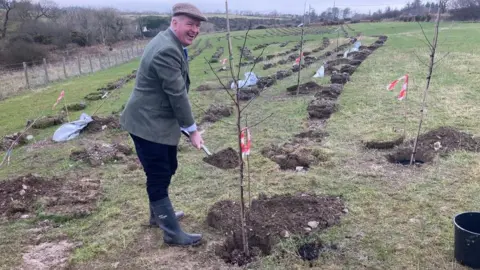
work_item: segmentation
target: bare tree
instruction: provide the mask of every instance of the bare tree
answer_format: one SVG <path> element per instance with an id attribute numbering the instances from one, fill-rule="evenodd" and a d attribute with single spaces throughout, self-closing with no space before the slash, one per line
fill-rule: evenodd
<path id="1" fill-rule="evenodd" d="M 6 37 L 7 27 L 9 20 L 9 16 L 12 10 L 13 10 L 16 8 L 17 2 L 16 0 L 0 0 L 0 9 L 4 9 L 5 10 L 4 12 L 2 28 L 0 29 L 1 31 L 1 37 L 2 39 Z"/>
<path id="2" fill-rule="evenodd" d="M 350 8 L 346 7 L 348 8 L 343 9 L 343 19 L 348 18 L 350 16 L 351 12 Z"/>
<path id="3" fill-rule="evenodd" d="M 410 161 L 411 166 L 415 161 L 415 157 L 417 149 L 418 138 L 419 138 L 424 117 L 426 106 L 426 102 L 427 96 L 433 73 L 434 67 L 439 61 L 443 59 L 443 58 L 436 62 L 435 63 L 435 58 L 437 50 L 439 31 L 439 26 L 441 9 L 439 5 L 435 25 L 435 29 L 432 43 L 426 35 L 420 23 L 419 24 L 421 28 L 425 38 L 430 51 L 430 60 L 428 66 L 428 73 L 426 85 L 423 95 L 421 114 L 417 134 L 415 139 Z"/>

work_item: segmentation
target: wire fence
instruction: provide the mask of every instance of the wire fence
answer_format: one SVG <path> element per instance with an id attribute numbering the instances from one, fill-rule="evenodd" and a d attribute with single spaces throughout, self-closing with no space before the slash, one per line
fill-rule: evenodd
<path id="1" fill-rule="evenodd" d="M 134 43 L 106 53 L 91 55 L 65 56 L 59 61 L 50 61 L 45 58 L 41 61 L 37 61 L 25 62 L 14 65 L 4 66 L 0 66 L 0 100 L 18 92 L 46 86 L 53 82 L 59 81 L 83 75 L 90 74 L 126 63 L 142 55 L 145 45 L 144 43 Z"/>

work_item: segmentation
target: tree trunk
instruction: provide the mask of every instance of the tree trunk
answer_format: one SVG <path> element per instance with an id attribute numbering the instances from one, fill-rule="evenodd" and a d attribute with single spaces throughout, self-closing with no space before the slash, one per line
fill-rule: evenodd
<path id="1" fill-rule="evenodd" d="M 2 35 L 1 37 L 2 39 L 5 38 L 7 29 L 7 26 L 9 18 L 9 14 L 11 10 L 11 8 L 7 8 L 6 11 L 4 20 L 3 24 Z"/>

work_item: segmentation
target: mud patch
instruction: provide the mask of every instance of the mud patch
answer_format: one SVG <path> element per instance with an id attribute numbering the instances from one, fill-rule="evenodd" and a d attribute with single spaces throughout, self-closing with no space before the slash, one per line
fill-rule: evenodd
<path id="1" fill-rule="evenodd" d="M 459 150 L 478 152 L 480 151 L 480 140 L 472 135 L 458 130 L 452 127 L 440 127 L 430 131 L 419 136 L 417 144 L 417 152 L 415 156 L 415 160 L 421 163 L 431 162 L 437 155 L 445 156 L 454 151 Z M 395 153 L 386 156 L 389 162 L 402 164 L 409 163 L 414 143 L 414 139 L 411 140 L 399 146 Z"/>
<path id="2" fill-rule="evenodd" d="M 202 122 L 209 122 L 213 123 L 216 122 L 222 118 L 231 116 L 233 112 L 233 107 L 220 104 L 212 104 L 208 109 L 206 112 L 205 116 L 203 117 Z"/>
<path id="3" fill-rule="evenodd" d="M 280 147 L 276 145 L 271 145 L 266 147 L 261 150 L 261 154 L 279 165 L 281 170 L 296 170 L 297 167 L 308 168 L 312 165 L 316 165 L 320 163 L 329 160 L 329 155 L 325 151 L 320 148 L 312 147 L 307 147 L 297 143 L 286 143 Z"/>
<path id="4" fill-rule="evenodd" d="M 89 133 L 97 133 L 102 131 L 106 129 L 120 129 L 120 125 L 119 120 L 116 116 L 103 117 L 94 116 L 92 117 L 93 121 L 88 124 L 82 131 L 82 132 Z"/>
<path id="5" fill-rule="evenodd" d="M 403 142 L 405 138 L 402 136 L 392 140 L 374 140 L 365 142 L 365 147 L 368 149 L 390 149 L 403 143 Z"/>
<path id="6" fill-rule="evenodd" d="M 340 198 L 331 196 L 324 197 L 308 194 L 283 194 L 268 198 L 264 195 L 253 201 L 250 209 L 246 209 L 249 248 L 251 249 L 251 256 L 247 257 L 243 252 L 240 227 L 240 204 L 229 200 L 216 202 L 209 210 L 207 217 L 207 224 L 229 236 L 223 245 L 217 249 L 216 253 L 228 263 L 244 265 L 250 262 L 257 256 L 270 254 L 273 246 L 280 237 L 285 237 L 285 235 L 296 234 L 300 235 L 307 234 L 312 231 L 319 230 L 338 224 L 345 208 L 344 204 Z M 310 227 L 309 223 L 315 223 L 315 228 Z"/>
<path id="7" fill-rule="evenodd" d="M 350 77 L 348 73 L 341 73 L 343 74 L 338 73 L 334 73 L 331 77 L 331 83 L 334 84 L 346 84 L 350 79 Z"/>
<path id="8" fill-rule="evenodd" d="M 321 86 L 314 82 L 310 82 L 312 81 L 302 84 L 299 85 L 299 94 L 307 94 L 318 91 L 321 89 Z M 296 95 L 297 93 L 297 85 L 294 85 L 287 88 L 287 93 L 291 95 Z"/>
<path id="9" fill-rule="evenodd" d="M 29 251 L 23 255 L 23 262 L 20 269 L 37 269 L 41 270 L 46 269 L 63 269 L 68 266 L 68 262 L 69 256 L 71 252 L 74 248 L 78 247 L 78 244 L 74 244 L 65 240 L 55 243 L 49 242 L 40 244 L 36 246 L 31 247 Z"/>
<path id="10" fill-rule="evenodd" d="M 133 153 L 133 149 L 125 144 L 120 144 L 94 143 L 78 150 L 73 150 L 70 155 L 70 159 L 74 161 L 82 161 L 88 164 L 93 167 L 97 167 L 103 165 L 107 163 L 115 163 L 117 162 L 122 163 L 127 161 L 127 157 Z"/>
<path id="11" fill-rule="evenodd" d="M 26 214 L 31 215 L 35 215 L 36 210 L 41 209 L 43 215 L 60 215 L 68 217 L 76 217 L 88 215 L 95 209 L 95 205 L 101 194 L 100 181 L 88 178 L 76 179 L 53 178 L 47 179 L 35 174 L 29 174 L 16 178 L 0 182 L 0 212 L 3 217 L 17 219 Z"/>
<path id="12" fill-rule="evenodd" d="M 203 161 L 218 168 L 223 169 L 232 169 L 237 167 L 240 165 L 239 156 L 238 152 L 234 150 L 235 149 L 229 147 L 219 152 L 215 153 L 210 156 L 204 158 Z"/>

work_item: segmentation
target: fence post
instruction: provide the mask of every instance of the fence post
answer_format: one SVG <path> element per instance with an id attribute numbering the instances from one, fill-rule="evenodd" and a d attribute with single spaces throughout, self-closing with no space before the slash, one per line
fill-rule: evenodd
<path id="1" fill-rule="evenodd" d="M 125 60 L 124 54 L 123 50 L 120 50 L 121 54 L 121 62 L 122 64 Z"/>
<path id="2" fill-rule="evenodd" d="M 130 53 L 128 49 L 126 49 L 126 53 L 127 57 L 126 61 L 128 61 L 132 58 L 130 58 Z"/>
<path id="3" fill-rule="evenodd" d="M 108 67 L 111 67 L 112 66 L 111 57 L 110 59 L 110 55 L 107 51 L 108 63 Z"/>
<path id="4" fill-rule="evenodd" d="M 131 50 L 132 58 L 135 58 L 135 55 L 134 50 L 132 45 Z"/>
<path id="5" fill-rule="evenodd" d="M 65 78 L 69 78 L 68 77 L 66 70 L 66 61 L 65 57 L 62 58 L 63 70 Z"/>
<path id="6" fill-rule="evenodd" d="M 47 65 L 46 59 L 44 57 L 43 60 L 43 64 L 45 75 L 45 84 L 48 84 L 49 80 Z"/>
<path id="7" fill-rule="evenodd" d="M 80 57 L 77 57 L 78 68 L 79 70 L 80 76 L 82 74 L 81 67 Z"/>
<path id="8" fill-rule="evenodd" d="M 92 61 L 90 56 L 88 56 L 88 58 L 90 66 L 91 73 L 93 73 L 93 68 Z"/>
<path id="9" fill-rule="evenodd" d="M 116 54 L 114 54 L 115 61 L 115 65 L 116 65 L 120 64 L 118 62 L 118 55 L 119 57 L 118 53 Z"/>
<path id="10" fill-rule="evenodd" d="M 99 55 L 98 59 L 100 67 L 100 70 L 103 70 L 104 68 L 102 61 L 101 55 L 100 57 Z"/>
<path id="11" fill-rule="evenodd" d="M 26 82 L 27 88 L 30 89 L 30 87 L 28 75 L 27 66 L 26 62 L 23 62 L 24 73 Z"/>

